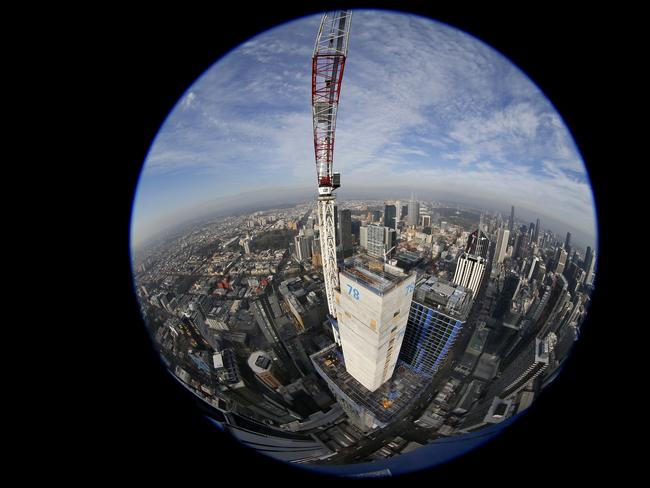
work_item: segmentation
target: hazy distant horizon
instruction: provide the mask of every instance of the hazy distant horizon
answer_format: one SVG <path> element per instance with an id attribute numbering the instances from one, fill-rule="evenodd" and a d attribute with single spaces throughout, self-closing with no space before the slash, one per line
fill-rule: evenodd
<path id="1" fill-rule="evenodd" d="M 333 169 L 341 172 L 340 200 L 370 192 L 379 199 L 406 198 L 413 190 L 421 200 L 449 200 L 501 211 L 506 217 L 512 204 L 518 216 L 538 217 L 557 233 L 571 231 L 575 241 L 596 242 L 596 219 L 593 196 L 584 164 L 565 122 L 537 86 L 505 57 L 472 36 L 441 23 L 410 14 L 382 11 L 354 10 L 337 124 Z M 311 103 L 311 54 L 321 15 L 315 15 L 289 22 L 250 39 L 216 62 L 187 90 L 166 119 L 148 153 L 136 190 L 131 227 L 132 245 L 137 245 L 165 229 L 204 214 L 228 211 L 244 204 L 269 206 L 287 199 L 312 199 L 316 192 Z M 387 35 L 393 40 L 390 45 L 382 41 Z"/>
<path id="2" fill-rule="evenodd" d="M 337 191 L 337 201 L 342 202 L 354 200 L 397 200 L 406 201 L 410 198 L 411 192 L 415 193 L 416 199 L 425 202 L 438 202 L 451 205 L 458 204 L 466 207 L 493 213 L 499 212 L 505 220 L 509 219 L 511 205 L 515 204 L 515 220 L 533 222 L 539 217 L 542 228 L 556 233 L 561 236 L 568 232 L 572 233 L 572 241 L 584 247 L 590 246 L 597 251 L 597 232 L 591 233 L 545 214 L 541 211 L 532 209 L 516 202 L 493 202 L 487 204 L 479 200 L 472 201 L 465 196 L 459 195 L 454 196 L 437 194 L 429 189 L 390 187 L 379 189 L 357 188 L 342 188 Z M 293 191 L 288 190 L 264 192 L 246 192 L 241 194 L 207 200 L 199 205 L 175 214 L 172 222 L 156 226 L 153 230 L 136 236 L 132 234 L 132 248 L 136 249 L 149 240 L 154 240 L 166 233 L 189 224 L 195 220 L 203 220 L 272 209 L 284 204 L 293 205 L 317 200 L 314 188 L 304 187 Z"/>

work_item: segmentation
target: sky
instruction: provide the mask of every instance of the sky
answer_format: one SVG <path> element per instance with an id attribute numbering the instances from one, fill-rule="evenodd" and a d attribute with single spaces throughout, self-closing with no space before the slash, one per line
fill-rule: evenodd
<path id="1" fill-rule="evenodd" d="M 334 170 L 341 172 L 340 196 L 354 197 L 354 189 L 378 188 L 378 198 L 382 198 L 381 187 L 403 188 L 405 198 L 414 190 L 420 199 L 465 201 L 502 209 L 507 216 L 512 205 L 526 213 L 549 219 L 595 244 L 596 224 L 592 192 L 582 159 L 560 115 L 533 82 L 506 58 L 477 39 L 455 28 L 421 17 L 404 13 L 362 10 L 353 12 L 348 56 L 342 84 L 334 150 Z M 148 153 L 137 188 L 132 221 L 132 245 L 137 245 L 159 231 L 209 210 L 216 210 L 242 198 L 280 200 L 293 192 L 317 193 L 311 112 L 311 57 L 320 20 L 319 14 L 286 23 L 250 39 L 216 62 L 185 92 L 163 124 Z"/>

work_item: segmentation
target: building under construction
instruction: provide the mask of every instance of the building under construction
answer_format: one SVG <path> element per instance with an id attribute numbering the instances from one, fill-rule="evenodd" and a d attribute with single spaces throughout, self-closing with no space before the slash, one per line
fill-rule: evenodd
<path id="1" fill-rule="evenodd" d="M 380 261 L 357 256 L 342 263 L 339 274 L 340 290 L 335 290 L 335 301 L 338 312 L 336 323 L 339 340 L 334 344 L 312 355 L 312 362 L 352 421 L 364 430 L 385 427 L 417 394 L 423 385 L 422 379 L 404 364 L 398 363 L 399 354 L 404 337 L 416 278 L 415 273 L 405 273 Z"/>
<path id="2" fill-rule="evenodd" d="M 322 266 L 329 313 L 335 344 L 311 356 L 313 363 L 352 420 L 364 430 L 385 426 L 394 415 L 404 407 L 409 399 L 417 398 L 419 378 L 404 366 L 397 366 L 397 360 L 404 336 L 414 289 L 415 275 L 386 265 L 380 261 L 367 263 L 356 260 L 346 261 L 339 267 L 336 251 L 335 190 L 340 187 L 340 174 L 333 171 L 334 140 L 342 77 L 347 57 L 352 11 L 342 10 L 325 14 L 321 22 L 312 57 L 312 107 L 315 157 L 317 170 L 318 212 Z M 382 244 L 373 257 L 386 259 L 382 227 Z M 391 230 L 390 244 L 394 243 L 395 231 Z"/>
<path id="3" fill-rule="evenodd" d="M 386 427 L 398 417 L 399 413 L 410 406 L 418 397 L 428 380 L 413 371 L 401 362 L 398 363 L 392 376 L 375 391 L 370 391 L 355 379 L 347 370 L 341 349 L 333 344 L 312 355 L 311 359 L 319 375 L 323 378 L 352 423 L 365 432 Z"/>

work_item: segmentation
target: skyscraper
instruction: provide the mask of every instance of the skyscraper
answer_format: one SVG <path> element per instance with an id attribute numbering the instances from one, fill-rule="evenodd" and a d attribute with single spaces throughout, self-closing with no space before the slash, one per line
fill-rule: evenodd
<path id="1" fill-rule="evenodd" d="M 359 230 L 360 236 L 360 246 L 365 249 L 367 249 L 368 245 L 368 227 L 366 226 L 361 226 Z"/>
<path id="2" fill-rule="evenodd" d="M 385 205 L 384 212 L 384 226 L 394 229 L 396 228 L 396 218 L 397 214 L 395 205 Z"/>
<path id="3" fill-rule="evenodd" d="M 500 228 L 498 232 L 497 242 L 495 252 L 496 259 L 496 263 L 498 264 L 502 263 L 504 259 L 506 254 L 509 237 L 509 233 L 510 233 L 508 229 Z"/>
<path id="4" fill-rule="evenodd" d="M 540 221 L 539 217 L 536 221 L 533 237 L 533 243 L 538 244 L 539 240 L 540 225 Z"/>
<path id="5" fill-rule="evenodd" d="M 510 309 L 511 301 L 519 289 L 521 280 L 518 274 L 510 272 L 506 275 L 500 292 L 496 301 L 492 315 L 495 318 L 500 320 L 505 318 Z"/>
<path id="6" fill-rule="evenodd" d="M 532 278 L 537 269 L 538 264 L 541 260 L 536 256 L 534 257 L 533 257 L 530 265 L 528 269 L 528 272 L 526 277 L 529 282 Z"/>
<path id="7" fill-rule="evenodd" d="M 315 238 L 312 243 L 312 266 L 317 267 L 322 267 L 322 259 L 320 242 L 320 238 Z"/>
<path id="8" fill-rule="evenodd" d="M 567 266 L 572 259 L 571 237 L 571 233 L 567 232 L 563 248 L 566 252 L 567 256 Z"/>
<path id="9" fill-rule="evenodd" d="M 513 235 L 514 225 L 515 207 L 513 206 L 511 206 L 511 214 L 509 224 L 509 229 L 511 237 Z"/>
<path id="10" fill-rule="evenodd" d="M 468 238 L 465 251 L 467 253 L 487 259 L 488 255 L 489 245 L 489 241 L 485 233 L 479 229 L 471 233 Z"/>
<path id="11" fill-rule="evenodd" d="M 486 262 L 485 258 L 463 252 L 458 260 L 453 280 L 454 284 L 462 286 L 471 290 L 475 296 L 477 295 L 481 285 L 486 266 Z"/>
<path id="12" fill-rule="evenodd" d="M 338 231 L 340 237 L 339 241 L 343 258 L 350 257 L 352 256 L 353 249 L 352 240 L 352 227 L 351 210 L 347 209 L 339 210 L 338 227 L 337 231 Z"/>
<path id="13" fill-rule="evenodd" d="M 408 211 L 408 226 L 417 226 L 419 223 L 419 202 L 412 196 L 409 202 Z"/>
<path id="14" fill-rule="evenodd" d="M 407 217 L 409 212 L 408 203 L 402 202 L 400 207 L 400 211 L 398 215 L 399 215 L 399 219 L 402 220 L 406 217 Z"/>
<path id="15" fill-rule="evenodd" d="M 420 282 L 416 288 L 411 304 L 406 331 L 399 358 L 420 374 L 431 376 L 436 372 L 454 343 L 467 318 L 472 301 L 472 293 L 468 290 L 436 277 L 429 277 Z"/>
<path id="16" fill-rule="evenodd" d="M 539 338 L 534 338 L 523 348 L 518 356 L 509 364 L 503 370 L 487 392 L 486 400 L 496 396 L 503 399 L 518 392 L 529 382 L 539 376 L 548 365 L 549 361 L 549 354 L 552 349 L 553 343 L 550 338 L 543 340 Z"/>
<path id="17" fill-rule="evenodd" d="M 355 243 L 358 244 L 360 240 L 360 231 L 361 225 L 360 221 L 356 220 L 352 220 L 351 225 L 351 229 L 352 233 L 355 238 Z"/>
<path id="18" fill-rule="evenodd" d="M 372 270 L 361 261 L 351 260 L 345 262 L 339 275 L 340 291 L 335 292 L 336 300 L 338 325 L 346 371 L 369 391 L 374 391 L 392 376 L 397 360 L 405 332 L 416 275 L 403 273 Z"/>
<path id="19" fill-rule="evenodd" d="M 566 264 L 567 258 L 567 251 L 564 249 L 559 249 L 559 251 L 555 265 L 555 273 L 562 274 L 564 270 Z"/>
<path id="20" fill-rule="evenodd" d="M 385 240 L 386 228 L 378 225 L 369 225 L 367 228 L 367 251 L 369 255 L 376 258 L 383 259 L 385 248 Z"/>
<path id="21" fill-rule="evenodd" d="M 586 250 L 585 258 L 584 262 L 585 278 L 584 283 L 588 285 L 592 283 L 594 267 L 595 267 L 595 254 L 589 245 Z"/>
<path id="22" fill-rule="evenodd" d="M 311 259 L 312 245 L 313 237 L 311 236 L 299 235 L 294 238 L 295 254 L 296 258 L 300 261 L 306 261 Z"/>

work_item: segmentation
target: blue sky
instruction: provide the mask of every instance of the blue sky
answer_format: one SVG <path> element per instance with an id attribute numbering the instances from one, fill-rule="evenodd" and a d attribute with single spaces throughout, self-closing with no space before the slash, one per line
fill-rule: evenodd
<path id="1" fill-rule="evenodd" d="M 355 11 L 352 20 L 349 53 L 343 80 L 335 144 L 334 169 L 342 173 L 342 190 L 389 184 L 415 190 L 423 199 L 468 199 L 493 204 L 508 213 L 510 205 L 567 224 L 567 229 L 595 237 L 595 214 L 591 190 L 582 160 L 561 118 L 537 87 L 507 59 L 476 39 L 449 26 L 409 14 L 378 11 Z M 311 117 L 311 54 L 321 16 L 311 16 L 279 26 L 244 43 L 209 68 L 186 92 L 164 123 L 149 152 L 139 182 L 133 213 L 133 239 L 134 245 L 164 227 L 191 216 L 214 199 L 233 199 L 241 193 L 289 192 L 316 186 Z"/>

